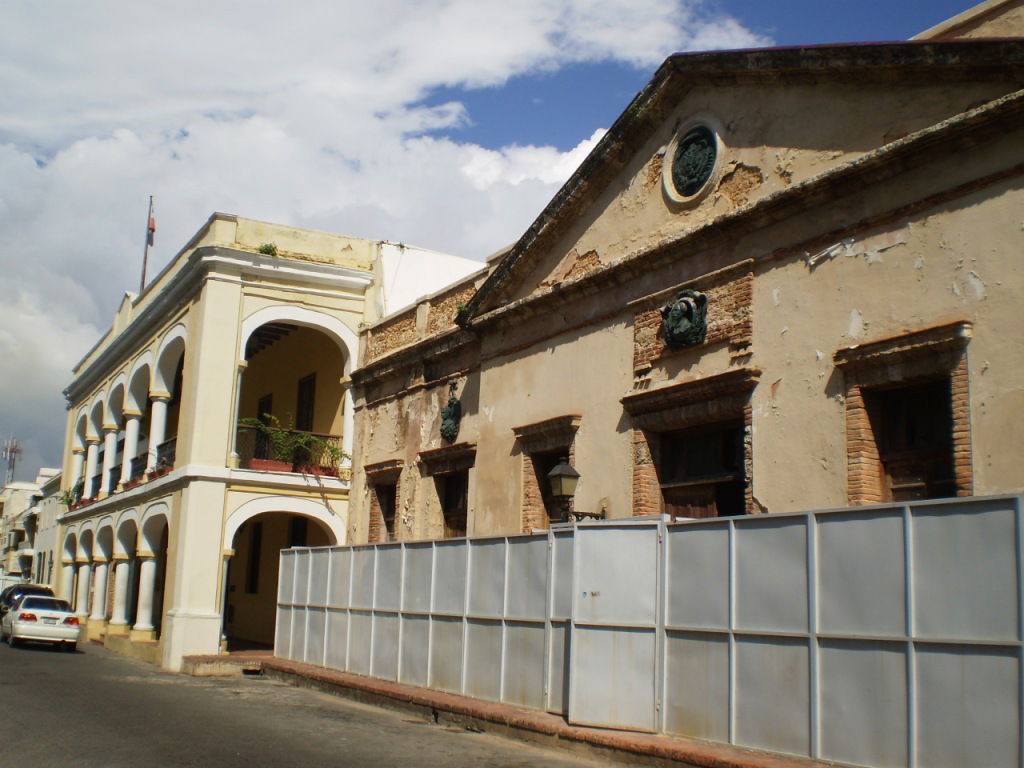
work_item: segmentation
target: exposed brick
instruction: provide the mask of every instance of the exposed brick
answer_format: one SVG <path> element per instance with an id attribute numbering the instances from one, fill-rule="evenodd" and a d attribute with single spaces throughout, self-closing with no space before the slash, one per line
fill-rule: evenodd
<path id="1" fill-rule="evenodd" d="M 742 273 L 728 271 L 687 283 L 679 288 L 692 288 L 702 292 L 708 297 L 706 345 L 727 342 L 734 346 L 745 346 L 751 344 L 752 332 L 751 302 L 753 274 L 749 269 Z M 634 317 L 634 369 L 641 370 L 647 368 L 657 359 L 678 352 L 667 347 L 662 334 L 661 304 L 667 303 L 667 299 L 637 312 Z"/>

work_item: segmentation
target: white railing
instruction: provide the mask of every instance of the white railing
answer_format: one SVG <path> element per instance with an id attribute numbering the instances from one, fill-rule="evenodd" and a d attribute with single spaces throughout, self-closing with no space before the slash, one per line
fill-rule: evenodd
<path id="1" fill-rule="evenodd" d="M 548 534 L 282 551 L 276 653 L 282 657 L 564 714 L 574 723 L 656 731 L 855 764 L 877 766 L 1021 766 L 1024 625 L 1021 497 L 1008 496 L 676 523 L 609 521 Z"/>

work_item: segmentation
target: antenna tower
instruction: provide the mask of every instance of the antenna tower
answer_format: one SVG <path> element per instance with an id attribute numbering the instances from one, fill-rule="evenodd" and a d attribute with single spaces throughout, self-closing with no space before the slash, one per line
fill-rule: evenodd
<path id="1" fill-rule="evenodd" d="M 12 437 L 4 441 L 1 456 L 7 463 L 5 485 L 9 485 L 13 482 L 15 469 L 18 455 L 22 452 L 19 443 Z"/>

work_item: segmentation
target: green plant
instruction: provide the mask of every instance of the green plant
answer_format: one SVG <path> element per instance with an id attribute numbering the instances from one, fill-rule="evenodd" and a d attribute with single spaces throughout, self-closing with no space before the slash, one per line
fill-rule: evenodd
<path id="1" fill-rule="evenodd" d="M 253 427 L 266 438 L 269 458 L 279 461 L 290 462 L 293 466 L 314 465 L 336 468 L 347 455 L 342 449 L 332 442 L 312 433 L 294 429 L 294 425 L 283 426 L 276 416 L 266 413 L 262 419 L 250 417 L 239 420 L 243 426 Z"/>
<path id="2" fill-rule="evenodd" d="M 278 249 L 275 243 L 271 242 L 267 242 L 261 244 L 258 249 L 258 252 L 265 255 L 275 256 L 278 255 Z"/>
<path id="3" fill-rule="evenodd" d="M 84 480 L 80 480 L 71 488 L 65 490 L 58 495 L 58 500 L 63 504 L 69 508 L 80 501 L 84 490 Z"/>

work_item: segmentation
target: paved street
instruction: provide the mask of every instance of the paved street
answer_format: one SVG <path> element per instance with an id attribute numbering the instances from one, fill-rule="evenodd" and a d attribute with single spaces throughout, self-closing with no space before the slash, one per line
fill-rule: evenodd
<path id="1" fill-rule="evenodd" d="M 390 712 L 260 678 L 194 678 L 165 673 L 145 663 L 127 659 L 90 644 L 81 644 L 79 653 L 68 654 L 42 647 L 12 649 L 5 644 L 0 645 L 0 736 L 6 764 L 25 766 L 205 766 L 257 768 L 261 766 L 465 766 L 500 768 L 524 766 L 587 766 L 608 765 L 491 736 L 424 722 L 408 714 Z"/>

